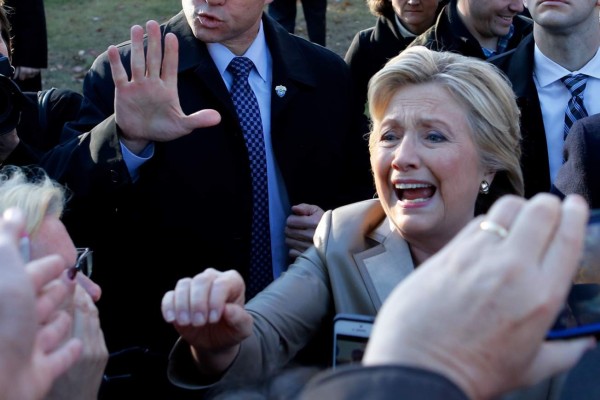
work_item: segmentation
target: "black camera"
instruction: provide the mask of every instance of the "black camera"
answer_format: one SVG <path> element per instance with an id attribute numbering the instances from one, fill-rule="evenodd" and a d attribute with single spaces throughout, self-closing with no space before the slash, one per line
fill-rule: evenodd
<path id="1" fill-rule="evenodd" d="M 15 129 L 19 121 L 25 98 L 17 84 L 11 79 L 14 73 L 14 69 L 10 63 L 9 59 L 4 55 L 0 54 L 0 136 L 8 133 Z"/>

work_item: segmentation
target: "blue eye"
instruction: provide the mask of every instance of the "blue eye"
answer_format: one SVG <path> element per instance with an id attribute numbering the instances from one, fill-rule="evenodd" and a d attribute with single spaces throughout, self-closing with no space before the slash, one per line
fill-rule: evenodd
<path id="1" fill-rule="evenodd" d="M 442 134 L 439 132 L 435 131 L 431 131 L 426 133 L 426 140 L 427 140 L 431 142 L 438 143 L 447 141 L 446 137 Z"/>
<path id="2" fill-rule="evenodd" d="M 399 138 L 397 134 L 393 131 L 390 131 L 383 133 L 380 138 L 380 141 L 384 142 L 388 142 L 398 140 Z"/>

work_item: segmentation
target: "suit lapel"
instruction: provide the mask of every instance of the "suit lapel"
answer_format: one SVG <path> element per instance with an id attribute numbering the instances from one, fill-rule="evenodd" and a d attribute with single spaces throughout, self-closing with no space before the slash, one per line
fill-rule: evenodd
<path id="1" fill-rule="evenodd" d="M 302 86 L 309 88 L 317 86 L 314 73 L 315 68 L 309 64 L 312 61 L 303 56 L 305 54 L 298 44 L 296 39 L 275 22 L 266 14 L 263 14 L 263 27 L 265 32 L 265 36 L 272 58 L 272 78 L 271 113 L 272 135 L 276 136 L 280 134 L 285 134 L 285 130 L 280 128 L 281 124 L 280 119 L 282 112 L 300 91 Z M 285 89 L 285 94 L 278 95 L 276 89 L 279 86 Z"/>
<path id="2" fill-rule="evenodd" d="M 390 221 L 386 218 L 370 236 L 381 244 L 361 252 L 354 254 L 354 259 L 370 296 L 373 302 L 374 307 L 379 310 L 382 304 L 399 282 L 406 278 L 414 269 L 412 259 L 408 245 L 399 235 L 390 229 Z"/>

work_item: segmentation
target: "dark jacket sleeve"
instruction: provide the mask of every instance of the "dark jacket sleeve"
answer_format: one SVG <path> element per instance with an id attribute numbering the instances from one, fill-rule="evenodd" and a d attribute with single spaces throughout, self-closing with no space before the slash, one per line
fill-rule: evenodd
<path id="1" fill-rule="evenodd" d="M 373 367 L 352 366 L 341 368 L 335 371 L 330 371 L 319 374 L 310 381 L 300 396 L 300 400 L 319 399 L 363 399 L 378 400 L 397 399 L 408 400 L 413 399 L 444 400 L 468 400 L 467 396 L 453 383 L 445 377 L 425 370 L 399 366 L 383 366 Z"/>

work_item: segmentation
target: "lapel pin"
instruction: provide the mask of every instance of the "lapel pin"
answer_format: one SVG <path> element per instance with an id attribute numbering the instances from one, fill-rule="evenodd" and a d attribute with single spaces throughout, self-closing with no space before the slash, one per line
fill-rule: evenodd
<path id="1" fill-rule="evenodd" d="M 282 97 L 286 94 L 287 89 L 286 87 L 282 85 L 279 85 L 275 87 L 275 91 L 277 95 L 281 98 Z"/>

